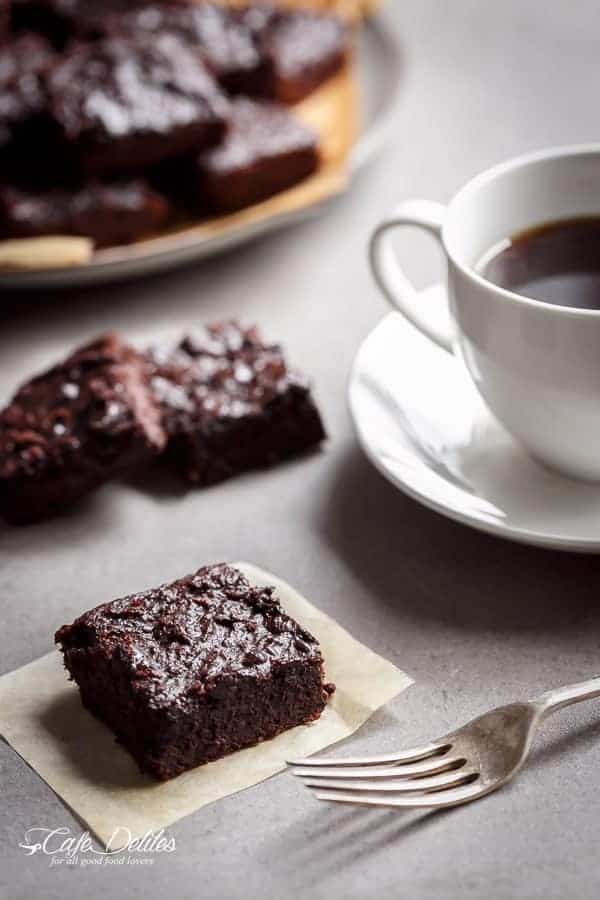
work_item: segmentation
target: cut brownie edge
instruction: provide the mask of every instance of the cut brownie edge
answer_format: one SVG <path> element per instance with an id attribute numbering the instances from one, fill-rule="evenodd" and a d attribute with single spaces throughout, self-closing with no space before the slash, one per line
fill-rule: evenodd
<path id="1" fill-rule="evenodd" d="M 319 718 L 326 704 L 331 685 L 323 685 L 320 666 L 288 665 L 282 668 L 267 687 L 254 683 L 223 683 L 219 693 L 219 702 L 199 705 L 196 718 L 183 720 L 178 723 L 167 723 L 162 717 L 153 716 L 147 721 L 142 718 L 133 697 L 125 699 L 122 685 L 90 673 L 89 657 L 83 667 L 73 663 L 72 675 L 79 687 L 82 702 L 86 709 L 110 727 L 119 742 L 127 749 L 142 771 L 160 780 L 168 780 L 190 769 L 222 758 L 232 753 L 271 739 L 290 728 L 309 723 Z M 235 735 L 225 735 L 232 715 L 235 715 Z"/>

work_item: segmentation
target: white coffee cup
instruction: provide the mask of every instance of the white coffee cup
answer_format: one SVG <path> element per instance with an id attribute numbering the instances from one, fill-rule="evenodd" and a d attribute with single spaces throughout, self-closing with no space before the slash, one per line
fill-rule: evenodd
<path id="1" fill-rule="evenodd" d="M 429 338 L 445 350 L 460 354 L 475 384 L 492 413 L 533 456 L 555 470 L 583 480 L 600 481 L 600 311 L 552 305 L 517 294 L 490 283 L 476 271 L 479 262 L 489 250 L 511 235 L 545 223 L 585 216 L 600 216 L 600 144 L 551 149 L 523 156 L 497 166 L 474 178 L 456 194 L 448 206 L 421 200 L 400 203 L 374 231 L 370 246 L 370 263 L 377 282 L 392 305 Z M 447 284 L 450 313 L 446 323 L 437 321 L 401 270 L 390 242 L 390 231 L 401 226 L 418 226 L 434 236 L 440 243 L 447 260 Z"/>

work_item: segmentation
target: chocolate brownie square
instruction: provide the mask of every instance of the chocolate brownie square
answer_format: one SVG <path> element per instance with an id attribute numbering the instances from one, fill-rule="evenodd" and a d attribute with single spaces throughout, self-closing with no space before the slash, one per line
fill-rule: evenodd
<path id="1" fill-rule="evenodd" d="M 163 425 L 169 437 L 167 456 L 172 466 L 190 483 L 208 485 L 248 470 L 269 466 L 318 446 L 325 439 L 325 431 L 305 379 L 288 368 L 280 346 L 263 343 L 256 329 L 245 329 L 233 321 L 211 326 L 184 339 L 173 352 L 155 350 L 149 353 L 152 391 L 163 410 Z"/>
<path id="2" fill-rule="evenodd" d="M 51 114 L 66 144 L 86 171 L 96 173 L 147 168 L 167 158 L 217 143 L 224 133 L 229 104 L 212 76 L 199 59 L 173 34 L 162 34 L 154 36 L 144 35 L 136 39 L 109 38 L 90 44 L 76 44 L 53 70 L 48 80 Z"/>
<path id="3" fill-rule="evenodd" d="M 119 36 L 169 33 L 177 35 L 191 51 L 199 53 L 228 93 L 276 99 L 286 103 L 294 103 L 306 96 L 339 70 L 345 62 L 348 54 L 348 35 L 346 26 L 337 17 L 292 10 L 279 10 L 274 6 L 258 4 L 232 9 L 209 3 L 166 3 L 154 2 L 137 9 L 105 15 L 103 22 L 104 31 Z"/>
<path id="4" fill-rule="evenodd" d="M 141 8 L 106 16 L 103 23 L 106 33 L 122 36 L 174 33 L 190 50 L 198 54 L 225 89 L 230 93 L 263 94 L 270 79 L 270 66 L 259 48 L 252 32 L 237 11 L 210 3 L 198 3 L 184 4 L 155 2 Z"/>
<path id="5" fill-rule="evenodd" d="M 260 32 L 259 39 L 262 54 L 269 62 L 271 69 L 271 83 L 267 94 L 283 103 L 292 104 L 301 100 L 343 68 L 348 56 L 348 36 L 346 27 L 341 20 L 333 16 L 325 16 L 309 12 L 289 12 L 281 11 L 272 18 Z"/>
<path id="6" fill-rule="evenodd" d="M 49 234 L 64 235 L 79 235 L 91 237 L 98 247 L 129 243 L 154 232 L 166 223 L 170 212 L 169 202 L 144 182 L 139 180 L 108 183 L 92 181 L 74 190 L 57 189 L 41 193 L 20 190 L 13 187 L 0 187 L 0 235 L 4 237 L 25 238 Z"/>
<path id="7" fill-rule="evenodd" d="M 109 334 L 78 350 L 61 363 L 22 386 L 5 409 L 0 412 L 0 514 L 11 522 L 33 521 L 56 513 L 113 477 L 125 474 L 164 448 L 165 436 L 160 420 L 160 412 L 148 388 L 146 361 L 135 350 L 113 334 Z"/>
<path id="8" fill-rule="evenodd" d="M 316 171 L 319 164 L 317 137 L 313 130 L 295 118 L 285 107 L 268 102 L 261 102 L 244 98 L 232 100 L 228 131 L 219 145 L 202 153 L 197 160 L 197 192 L 201 204 L 218 213 L 229 213 L 252 205 L 295 185 Z"/>
<path id="9" fill-rule="evenodd" d="M 257 94 L 289 104 L 296 103 L 308 95 L 343 67 L 347 60 L 349 51 L 349 36 L 347 26 L 337 17 L 308 11 L 279 9 L 268 5 L 257 4 L 243 8 L 235 13 L 241 25 L 249 30 L 267 73 Z"/>
<path id="10" fill-rule="evenodd" d="M 96 607 L 58 630 L 54 639 L 61 645 L 65 666 L 80 690 L 83 705 L 108 725 L 144 771 L 161 780 L 170 779 L 187 770 L 271 738 L 285 730 L 319 718 L 334 687 L 324 683 L 323 659 L 316 639 L 284 612 L 272 589 L 253 586 L 242 572 L 226 564 L 207 566 L 175 582 Z"/>

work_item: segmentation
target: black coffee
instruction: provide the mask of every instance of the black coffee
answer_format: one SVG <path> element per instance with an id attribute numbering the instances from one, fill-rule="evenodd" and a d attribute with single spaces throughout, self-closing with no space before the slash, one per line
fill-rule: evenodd
<path id="1" fill-rule="evenodd" d="M 557 305 L 600 310 L 600 217 L 590 217 L 550 223 L 512 236 L 505 244 L 487 254 L 480 266 L 480 273 L 488 280 L 497 285 L 533 299 Z"/>

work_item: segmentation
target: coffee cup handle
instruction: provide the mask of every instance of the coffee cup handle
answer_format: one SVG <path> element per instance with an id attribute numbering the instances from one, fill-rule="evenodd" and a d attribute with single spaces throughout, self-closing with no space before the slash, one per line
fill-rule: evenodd
<path id="1" fill-rule="evenodd" d="M 419 308 L 420 300 L 419 294 L 402 270 L 396 258 L 390 239 L 392 230 L 402 226 L 419 227 L 435 237 L 443 248 L 441 236 L 446 209 L 443 205 L 425 200 L 412 200 L 400 204 L 377 226 L 371 237 L 369 251 L 370 265 L 377 284 L 392 306 L 428 338 L 448 352 L 453 352 L 453 336 L 450 325 L 445 326 L 438 323 Z"/>

